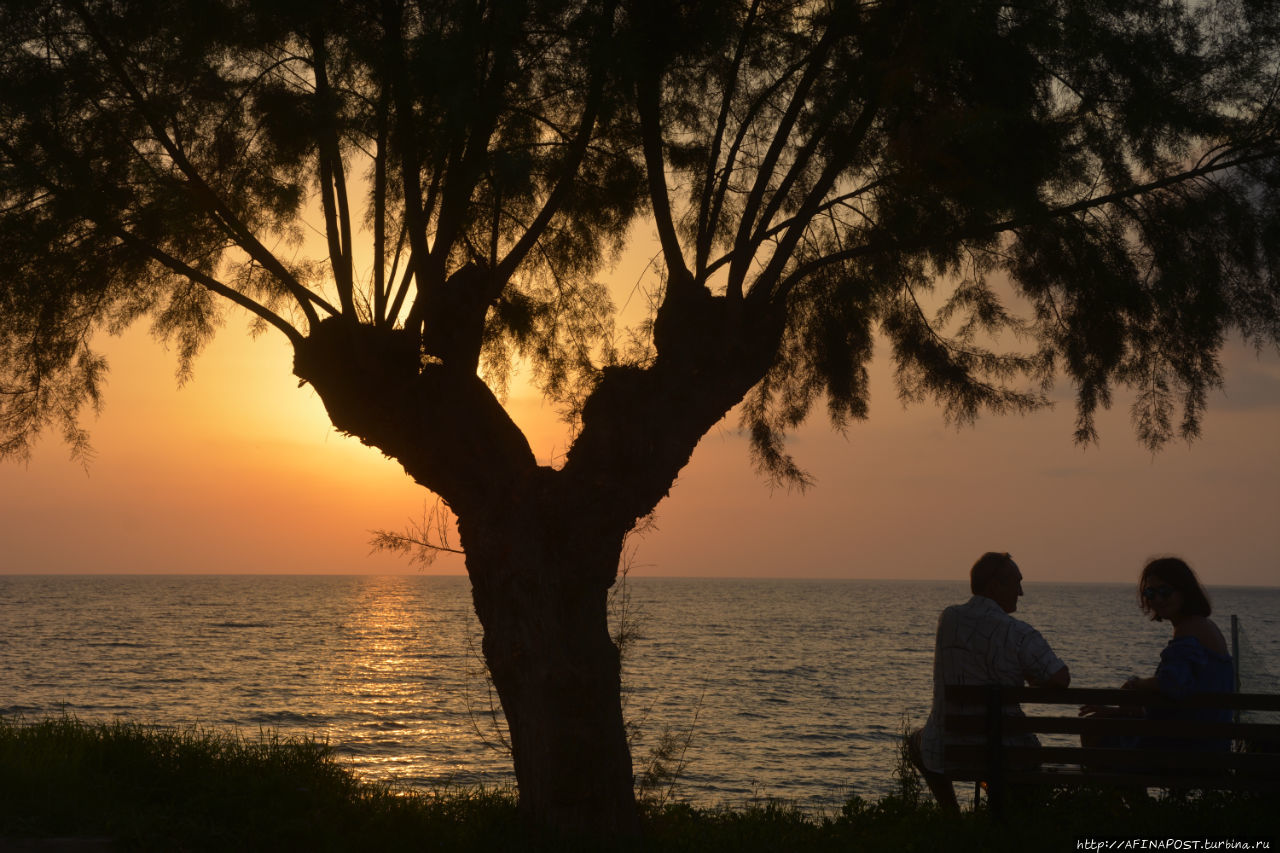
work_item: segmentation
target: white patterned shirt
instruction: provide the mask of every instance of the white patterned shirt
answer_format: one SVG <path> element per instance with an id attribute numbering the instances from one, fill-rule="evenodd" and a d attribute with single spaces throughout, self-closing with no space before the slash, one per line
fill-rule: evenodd
<path id="1" fill-rule="evenodd" d="M 947 607 L 940 615 L 935 648 L 933 704 L 921 738 L 923 764 L 931 771 L 944 772 L 942 717 L 948 711 L 944 706 L 944 686 L 949 685 L 987 685 L 1022 686 L 1025 682 L 1042 683 L 1065 666 L 1037 630 L 1008 614 L 992 599 L 975 594 L 967 603 Z M 1005 744 L 1020 746 L 1039 746 L 1034 734 L 1006 736 Z M 982 735 L 949 739 L 947 743 L 982 742 Z M 1023 713 L 1017 704 L 1006 706 L 1005 714 L 1019 716 Z M 973 712 L 970 708 L 954 707 L 951 712 Z"/>

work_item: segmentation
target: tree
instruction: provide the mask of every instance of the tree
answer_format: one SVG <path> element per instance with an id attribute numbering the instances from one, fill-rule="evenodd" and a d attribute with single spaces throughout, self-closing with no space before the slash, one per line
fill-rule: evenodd
<path id="1" fill-rule="evenodd" d="M 904 397 L 935 400 L 953 420 L 1036 407 L 1057 375 L 1076 386 L 1079 441 L 1093 438 L 1093 415 L 1119 385 L 1137 389 L 1137 435 L 1150 446 L 1197 433 L 1207 391 L 1219 383 L 1218 350 L 1232 329 L 1259 347 L 1280 343 L 1280 112 L 1280 10 L 1269 0 L 1193 4 L 1035 0 L 1026 3 L 784 0 L 505 0 L 332 0 L 321 5 L 190 0 L 179 11 L 153 0 L 22 0 L 0 10 L 0 407 L 5 455 L 21 456 L 35 431 L 57 424 L 74 449 L 85 446 L 80 411 L 99 402 L 103 363 L 90 349 L 92 335 L 150 316 L 156 333 L 176 341 L 184 376 L 230 302 L 294 346 L 293 372 L 319 394 L 335 426 L 392 457 L 455 514 L 491 674 L 506 715 L 523 810 L 538 824 L 593 833 L 635 833 L 636 809 L 605 604 L 625 535 L 660 503 L 703 435 L 739 403 L 761 470 L 786 482 L 805 480 L 785 451 L 785 434 L 823 400 L 836 427 L 866 415 L 866 372 L 877 330 L 888 338 Z M 640 216 L 657 230 L 663 257 L 663 291 L 633 347 L 614 347 L 608 291 L 594 280 Z M 500 401 L 508 368 L 524 358 L 547 396 L 566 405 L 576 436 L 559 466 L 540 465 Z M 327 256 L 320 264 L 295 249 L 306 216 L 322 222 Z M 998 344 L 1001 331 L 1029 342 L 1025 353 Z"/>

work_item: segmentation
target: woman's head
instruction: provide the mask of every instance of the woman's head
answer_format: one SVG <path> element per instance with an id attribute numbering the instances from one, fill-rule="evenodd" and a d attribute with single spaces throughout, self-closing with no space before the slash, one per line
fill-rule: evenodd
<path id="1" fill-rule="evenodd" d="M 1154 621 L 1195 615 L 1208 617 L 1211 613 L 1211 605 L 1194 572 L 1183 560 L 1172 556 L 1151 560 L 1143 569 L 1138 586 L 1139 603 L 1143 611 Z"/>

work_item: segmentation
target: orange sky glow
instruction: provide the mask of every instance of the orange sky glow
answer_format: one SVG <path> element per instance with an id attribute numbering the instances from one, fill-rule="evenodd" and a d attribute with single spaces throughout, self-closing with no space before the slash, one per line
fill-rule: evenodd
<path id="1" fill-rule="evenodd" d="M 1085 449 L 1071 443 L 1073 412 L 1066 383 L 1056 389 L 1057 406 L 1025 417 L 983 417 L 973 428 L 951 429 L 931 405 L 902 408 L 883 346 L 875 362 L 870 418 L 841 434 L 831 431 L 821 412 L 792 438 L 791 451 L 817 483 L 804 493 L 771 489 L 753 470 L 734 412 L 705 438 L 645 534 L 635 537 L 632 576 L 744 576 L 929 579 L 962 578 L 978 553 L 993 549 L 1011 551 L 1029 581 L 1131 581 L 1151 555 L 1174 553 L 1187 558 L 1209 585 L 1278 585 L 1280 575 L 1280 357 L 1234 343 L 1225 354 L 1226 388 L 1211 398 L 1202 439 L 1190 445 L 1176 441 L 1154 457 L 1134 440 L 1123 396 L 1100 420 L 1101 442 Z M 333 430 L 315 393 L 292 377 L 289 348 L 275 337 L 249 338 L 243 316 L 233 314 L 185 387 L 176 387 L 173 358 L 140 327 L 101 344 L 111 363 L 105 410 L 89 425 L 96 454 L 86 473 L 52 433 L 41 440 L 28 464 L 0 464 L 0 573 L 397 573 L 421 571 L 393 555 L 369 553 L 370 529 L 401 529 L 434 501 L 392 462 Z M 568 438 L 554 411 L 517 382 L 507 403 L 542 461 L 564 452 Z M 443 556 L 427 572 L 462 573 L 460 560 Z M 634 283 L 633 269 L 615 273 L 624 290 Z"/>

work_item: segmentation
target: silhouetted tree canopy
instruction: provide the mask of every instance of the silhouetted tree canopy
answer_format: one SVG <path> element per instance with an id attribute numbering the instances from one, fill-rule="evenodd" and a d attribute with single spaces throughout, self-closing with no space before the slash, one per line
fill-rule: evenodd
<path id="1" fill-rule="evenodd" d="M 779 438 L 823 398 L 836 424 L 865 415 L 865 367 L 876 328 L 890 337 L 905 397 L 938 399 L 954 419 L 1037 404 L 1036 387 L 1062 372 L 1078 386 L 1080 439 L 1117 383 L 1139 388 L 1137 429 L 1147 444 L 1196 433 L 1207 390 L 1219 381 L 1216 351 L 1232 327 L 1256 344 L 1275 339 L 1275 10 L 1272 3 L 723 3 L 275 3 L 185 2 L 181 4 L 12 2 L 3 9 L 3 103 L 4 451 L 23 455 L 30 435 L 52 422 L 78 447 L 80 407 L 99 404 L 104 365 L 88 346 L 97 330 L 117 331 L 145 315 L 177 348 L 182 378 L 232 302 L 296 341 L 327 316 L 421 332 L 428 354 L 482 362 L 498 388 L 514 355 L 532 358 L 544 389 L 555 398 L 580 398 L 607 364 L 628 360 L 612 347 L 609 292 L 593 280 L 640 208 L 643 166 L 671 276 L 787 323 L 776 361 L 752 393 L 746 414 L 759 453 L 775 473 L 788 471 Z M 983 341 L 1006 328 L 1037 342 L 1028 352 L 993 354 Z M 1030 310 L 1016 313 L 991 281 L 1008 277 Z M 327 259 L 298 243 L 323 221 Z"/>
<path id="2" fill-rule="evenodd" d="M 954 420 L 969 421 L 980 411 L 1033 407 L 1055 374 L 1065 374 L 1078 388 L 1078 439 L 1094 438 L 1094 414 L 1118 384 L 1139 389 L 1135 421 L 1141 440 L 1154 448 L 1175 434 L 1195 436 L 1207 390 L 1219 383 L 1218 350 L 1231 328 L 1259 346 L 1277 338 L 1277 11 L 1273 3 L 815 3 L 735 3 L 733 17 L 712 14 L 726 41 L 712 56 L 671 42 L 669 63 L 650 66 L 650 114 L 639 99 L 648 155 L 663 156 L 679 206 L 664 227 L 661 202 L 656 209 L 672 274 L 788 319 L 778 358 L 751 395 L 746 416 L 762 458 L 773 471 L 792 472 L 779 438 L 824 398 L 835 424 L 866 415 L 866 365 L 877 328 L 888 336 L 905 398 L 937 400 Z M 985 343 L 1004 330 L 1034 343 L 1026 352 L 991 351 Z M 694 28 L 663 28 L 672 10 L 653 6 L 653 30 L 682 38 Z"/>
<path id="3" fill-rule="evenodd" d="M 1056 376 L 1073 383 L 1082 442 L 1116 388 L 1134 388 L 1136 432 L 1149 447 L 1196 434 L 1228 334 L 1262 347 L 1280 343 L 1280 5 L 1274 0 L 1026 0 L 878 0 L 325 0 L 305 3 L 238 0 L 10 0 L 0 7 L 0 456 L 25 456 L 32 436 L 50 425 L 83 450 L 82 410 L 99 405 L 105 367 L 92 342 L 144 318 L 177 349 L 181 379 L 234 304 L 294 346 L 294 373 L 318 392 L 335 426 L 392 456 L 456 513 L 491 671 L 506 713 L 524 809 L 537 821 L 595 832 L 634 832 L 634 801 L 604 604 L 625 534 L 660 503 L 701 437 L 738 404 L 762 470 L 786 481 L 805 479 L 785 451 L 785 434 L 824 403 L 835 426 L 867 416 L 867 366 L 879 335 L 889 344 L 903 398 L 936 402 L 952 421 L 1040 406 Z M 541 465 L 500 402 L 509 370 L 519 361 L 577 423 L 571 448 L 555 465 Z M 613 329 L 614 307 L 602 277 L 629 237 L 654 232 L 661 247 L 659 281 L 646 322 L 626 340 Z"/>
<path id="4" fill-rule="evenodd" d="M 484 362 L 499 382 L 513 352 L 532 358 L 549 393 L 560 394 L 588 368 L 586 353 L 608 325 L 608 293 L 589 275 L 615 252 L 638 201 L 639 169 L 615 126 L 619 94 L 604 65 L 613 21 L 608 3 L 500 3 L 489 9 L 471 3 L 16 3 L 1 10 L 3 65 L 0 94 L 3 213 L 4 450 L 22 455 L 33 432 L 54 420 L 74 444 L 84 440 L 75 417 L 85 403 L 97 403 L 104 364 L 89 350 L 93 335 L 150 316 L 157 335 L 176 343 L 182 378 L 232 302 L 295 343 L 333 316 L 379 328 L 409 327 L 423 336 L 428 355 Z"/>

